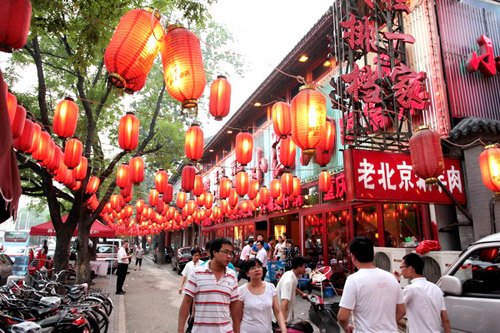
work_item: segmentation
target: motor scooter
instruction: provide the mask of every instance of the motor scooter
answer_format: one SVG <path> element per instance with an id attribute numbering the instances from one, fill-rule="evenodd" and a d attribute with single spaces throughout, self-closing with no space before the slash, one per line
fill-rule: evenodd
<path id="1" fill-rule="evenodd" d="M 341 332 L 340 326 L 337 321 L 337 315 L 339 308 L 340 296 L 333 296 L 333 302 L 326 303 L 324 299 L 317 295 L 310 294 L 305 297 L 311 304 L 309 311 L 309 318 L 312 323 L 319 328 L 321 333 L 337 333 Z"/>

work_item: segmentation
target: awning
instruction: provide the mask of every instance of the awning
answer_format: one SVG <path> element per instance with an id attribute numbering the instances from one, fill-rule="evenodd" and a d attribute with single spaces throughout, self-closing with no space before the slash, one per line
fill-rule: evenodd
<path id="1" fill-rule="evenodd" d="M 97 220 L 95 220 L 91 227 L 89 237 L 111 238 L 115 237 L 115 230 L 103 224 Z M 30 231 L 30 235 L 35 236 L 56 236 L 56 232 L 51 220 L 47 222 L 37 225 L 31 227 Z M 78 236 L 78 227 L 74 231 L 73 236 Z M 63 223 L 67 219 L 67 215 L 62 217 Z"/>

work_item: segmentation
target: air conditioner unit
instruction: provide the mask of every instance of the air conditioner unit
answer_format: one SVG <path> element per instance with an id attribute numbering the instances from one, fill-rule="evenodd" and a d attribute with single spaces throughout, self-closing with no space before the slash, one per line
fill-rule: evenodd
<path id="1" fill-rule="evenodd" d="M 436 283 L 445 271 L 453 262 L 459 255 L 461 251 L 431 251 L 422 256 L 424 260 L 424 275 L 430 282 Z"/>
<path id="2" fill-rule="evenodd" d="M 413 248 L 399 248 L 379 247 L 375 247 L 374 250 L 375 253 L 374 258 L 374 262 L 377 267 L 381 269 L 385 270 L 389 272 L 400 271 L 401 259 L 407 254 L 412 252 Z M 407 283 L 405 279 L 401 279 L 401 285 L 404 287 Z"/>

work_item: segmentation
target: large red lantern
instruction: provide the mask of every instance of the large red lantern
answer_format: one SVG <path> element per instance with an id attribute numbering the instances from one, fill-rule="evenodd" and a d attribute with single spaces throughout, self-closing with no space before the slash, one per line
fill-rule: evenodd
<path id="1" fill-rule="evenodd" d="M 168 92 L 175 99 L 181 102 L 183 108 L 192 108 L 197 107 L 197 101 L 202 95 L 204 91 L 206 82 L 200 43 L 196 35 L 192 32 L 180 25 L 169 25 L 167 33 L 165 37 L 165 41 L 161 49 L 162 60 L 164 71 L 164 78 Z"/>
<path id="2" fill-rule="evenodd" d="M 167 184 L 166 188 L 165 193 L 164 193 L 162 198 L 165 203 L 168 204 L 172 201 L 173 197 L 173 187 L 171 184 Z"/>
<path id="3" fill-rule="evenodd" d="M 3 17 L 0 21 L 0 51 L 7 52 L 11 52 L 15 49 L 20 49 L 26 44 L 30 26 L 31 15 L 32 9 L 30 0 L 2 0 L 0 3 L 0 17 Z"/>
<path id="4" fill-rule="evenodd" d="M 181 177 L 181 188 L 186 192 L 190 192 L 194 187 L 194 182 L 196 174 L 196 168 L 192 165 L 187 165 L 183 167 Z"/>
<path id="5" fill-rule="evenodd" d="M 281 190 L 284 195 L 291 195 L 293 192 L 293 175 L 291 174 L 292 173 L 286 172 L 282 174 L 280 180 Z"/>
<path id="6" fill-rule="evenodd" d="M 213 204 L 213 198 L 214 198 L 213 194 L 209 191 L 205 193 L 205 201 L 204 205 L 206 209 L 211 209 Z"/>
<path id="7" fill-rule="evenodd" d="M 219 202 L 221 215 L 226 215 L 228 211 L 229 207 L 229 204 L 227 200 L 223 199 Z"/>
<path id="8" fill-rule="evenodd" d="M 292 126 L 291 119 L 290 106 L 286 103 L 281 101 L 273 104 L 271 110 L 271 114 L 273 125 L 274 131 L 276 135 L 283 139 L 290 135 Z"/>
<path id="9" fill-rule="evenodd" d="M 326 151 L 318 149 L 316 149 L 315 160 L 316 163 L 322 167 L 324 167 L 331 161 L 332 151 Z"/>
<path id="10" fill-rule="evenodd" d="M 249 179 L 248 175 L 245 171 L 241 171 L 236 174 L 235 181 L 235 188 L 238 195 L 242 197 L 248 193 Z"/>
<path id="11" fill-rule="evenodd" d="M 203 131 L 199 125 L 200 124 L 193 123 L 186 133 L 185 140 L 185 153 L 187 158 L 193 161 L 197 161 L 203 156 L 204 140 L 204 136 Z"/>
<path id="12" fill-rule="evenodd" d="M 37 147 L 32 153 L 33 158 L 39 162 L 44 160 L 47 159 L 48 155 L 49 155 L 49 151 L 52 140 L 49 133 L 47 131 L 43 130 L 40 135 L 38 142 L 34 144 L 38 146 Z"/>
<path id="13" fill-rule="evenodd" d="M 326 99 L 322 94 L 311 87 L 312 86 L 305 85 L 293 99 L 291 103 L 292 133 L 292 137 L 297 146 L 301 148 L 305 154 L 314 154 L 314 149 L 319 142 L 325 125 L 326 117 Z"/>
<path id="14" fill-rule="evenodd" d="M 136 202 L 136 210 L 137 214 L 142 214 L 142 211 L 143 213 L 145 207 L 145 203 L 143 199 L 138 199 Z"/>
<path id="15" fill-rule="evenodd" d="M 296 197 L 300 196 L 301 192 L 301 182 L 299 178 L 295 176 L 293 178 L 293 190 L 292 194 L 295 198 Z"/>
<path id="16" fill-rule="evenodd" d="M 235 188 L 231 188 L 230 193 L 228 199 L 228 203 L 230 207 L 234 209 L 236 206 L 238 202 L 239 197 L 237 192 Z"/>
<path id="17" fill-rule="evenodd" d="M 77 167 L 80 162 L 83 150 L 83 145 L 80 140 L 76 138 L 69 139 L 66 143 L 64 151 L 64 162 L 69 169 L 73 169 L 73 168 Z"/>
<path id="18" fill-rule="evenodd" d="M 328 153 L 332 154 L 335 144 L 336 135 L 336 131 L 335 122 L 331 119 L 327 118 L 325 124 L 325 129 L 322 134 L 321 138 L 316 148 L 316 150 L 320 150 L 324 153 Z"/>
<path id="19" fill-rule="evenodd" d="M 224 176 L 220 178 L 219 185 L 219 197 L 224 199 L 228 197 L 230 192 L 230 190 L 232 187 L 232 182 L 228 177 Z"/>
<path id="20" fill-rule="evenodd" d="M 185 205 L 187 197 L 187 193 L 182 190 L 177 193 L 176 202 L 176 206 L 180 209 L 182 209 Z"/>
<path id="21" fill-rule="evenodd" d="M 165 193 L 168 182 L 168 174 L 164 169 L 160 169 L 156 172 L 154 182 L 155 180 L 155 187 L 157 191 L 161 194 Z"/>
<path id="22" fill-rule="evenodd" d="M 112 84 L 119 88 L 123 89 L 129 93 L 140 90 L 144 85 L 148 74 L 160 49 L 161 43 L 164 38 L 164 30 L 160 22 L 160 14 L 156 11 L 152 12 L 145 9 L 134 9 L 125 14 L 120 20 L 117 27 L 105 52 L 104 59 L 104 63 L 109 73 L 109 79 Z"/>
<path id="23" fill-rule="evenodd" d="M 209 113 L 213 116 L 215 120 L 220 121 L 224 117 L 228 115 L 230 110 L 231 86 L 227 80 L 226 76 L 219 75 L 216 80 L 214 80 L 211 86 L 210 92 L 209 105 Z"/>
<path id="24" fill-rule="evenodd" d="M 144 179 L 144 162 L 141 156 L 137 155 L 136 155 L 129 161 L 130 171 L 130 176 L 131 182 L 135 185 L 139 185 Z"/>
<path id="25" fill-rule="evenodd" d="M 127 187 L 131 183 L 130 178 L 130 169 L 129 165 L 124 163 L 118 167 L 116 175 L 116 184 L 122 189 Z"/>
<path id="26" fill-rule="evenodd" d="M 17 105 L 18 105 L 16 96 L 9 92 L 7 94 L 7 110 L 10 123 L 11 126 L 13 123 L 17 107 Z"/>
<path id="27" fill-rule="evenodd" d="M 325 193 L 329 191 L 331 184 L 331 177 L 328 171 L 324 170 L 321 172 L 320 172 L 318 180 L 318 187 L 320 192 Z"/>
<path id="28" fill-rule="evenodd" d="M 424 126 L 419 128 L 409 141 L 409 146 L 412 164 L 414 173 L 419 177 L 425 180 L 426 184 L 432 184 L 438 181 L 437 177 L 444 172 L 444 159 L 439 134 Z"/>
<path id="29" fill-rule="evenodd" d="M 12 136 L 14 140 L 20 137 L 23 131 L 25 122 L 26 120 L 26 111 L 24 107 L 20 105 L 17 105 L 16 110 L 12 124 L 11 128 L 12 130 Z"/>
<path id="30" fill-rule="evenodd" d="M 289 137 L 284 138 L 280 139 L 280 148 L 279 158 L 281 163 L 284 167 L 289 168 L 293 167 L 295 164 L 296 150 L 296 146 L 292 139 Z"/>
<path id="31" fill-rule="evenodd" d="M 38 146 L 37 144 L 40 139 L 41 134 L 42 130 L 41 126 L 37 123 L 35 121 L 34 126 L 34 130 L 31 143 L 26 151 L 28 154 L 32 154 L 37 148 Z"/>
<path id="32" fill-rule="evenodd" d="M 237 162 L 244 166 L 251 162 L 252 158 L 253 150 L 253 138 L 251 134 L 247 131 L 239 132 L 236 137 L 235 150 L 236 158 Z"/>
<path id="33" fill-rule="evenodd" d="M 486 146 L 484 151 L 480 154 L 479 159 L 479 163 L 483 182 L 485 186 L 496 193 L 500 193 L 500 144 L 495 144 Z"/>
<path id="34" fill-rule="evenodd" d="M 269 201 L 269 194 L 270 196 L 269 190 L 266 186 L 262 186 L 260 189 L 259 193 L 260 195 L 260 204 L 263 205 L 267 205 L 267 204 Z"/>
<path id="35" fill-rule="evenodd" d="M 35 123 L 28 119 L 27 118 L 24 124 L 22 132 L 20 137 L 15 140 L 14 141 L 14 147 L 18 150 L 25 152 L 29 150 L 31 147 L 32 142 L 35 128 Z"/>
<path id="36" fill-rule="evenodd" d="M 118 135 L 119 145 L 122 149 L 128 152 L 136 149 L 138 145 L 139 135 L 139 129 L 140 123 L 139 119 L 135 116 L 133 112 L 128 112 L 120 119 L 119 126 L 119 131 Z"/>
<path id="37" fill-rule="evenodd" d="M 56 135 L 61 138 L 67 138 L 73 136 L 76 130 L 79 112 L 78 106 L 71 97 L 66 97 L 65 99 L 58 103 L 54 112 L 53 125 L 53 130 Z"/>
<path id="38" fill-rule="evenodd" d="M 90 176 L 88 181 L 86 189 L 86 193 L 91 194 L 92 194 L 96 193 L 97 189 L 98 189 L 100 184 L 100 180 L 99 177 L 95 176 Z"/>
<path id="39" fill-rule="evenodd" d="M 201 194 L 205 192 L 205 190 L 203 182 L 203 178 L 201 175 L 197 174 L 194 179 L 194 185 L 192 190 L 192 194 L 196 196 L 198 196 L 203 195 Z"/>
<path id="40" fill-rule="evenodd" d="M 253 178 L 249 181 L 248 195 L 249 199 L 254 199 L 259 192 L 260 186 L 259 182 L 257 179 Z"/>
<path id="41" fill-rule="evenodd" d="M 282 191 L 281 188 L 281 184 L 280 179 L 275 178 L 275 179 L 272 180 L 270 184 L 270 191 L 271 197 L 275 199 L 280 196 Z"/>
<path id="42" fill-rule="evenodd" d="M 80 163 L 73 171 L 74 178 L 79 181 L 84 180 L 87 174 L 88 162 L 88 161 L 86 157 L 82 156 L 80 162 Z"/>
<path id="43" fill-rule="evenodd" d="M 63 158 L 63 154 L 62 149 L 54 144 L 54 154 L 52 160 L 46 164 L 47 169 L 50 171 L 54 172 L 59 166 Z"/>
<path id="44" fill-rule="evenodd" d="M 155 189 L 151 189 L 149 195 L 149 205 L 154 207 L 155 206 L 157 205 L 159 197 L 159 192 Z"/>

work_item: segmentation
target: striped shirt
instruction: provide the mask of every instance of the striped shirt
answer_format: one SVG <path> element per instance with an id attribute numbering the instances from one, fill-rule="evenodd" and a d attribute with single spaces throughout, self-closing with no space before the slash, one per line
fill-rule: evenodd
<path id="1" fill-rule="evenodd" d="M 234 271 L 226 268 L 225 274 L 217 282 L 214 273 L 206 266 L 200 266 L 195 268 L 184 288 L 184 293 L 193 298 L 195 306 L 195 315 L 192 333 L 233 333 L 230 311 L 230 304 L 238 299 L 238 283 Z"/>

